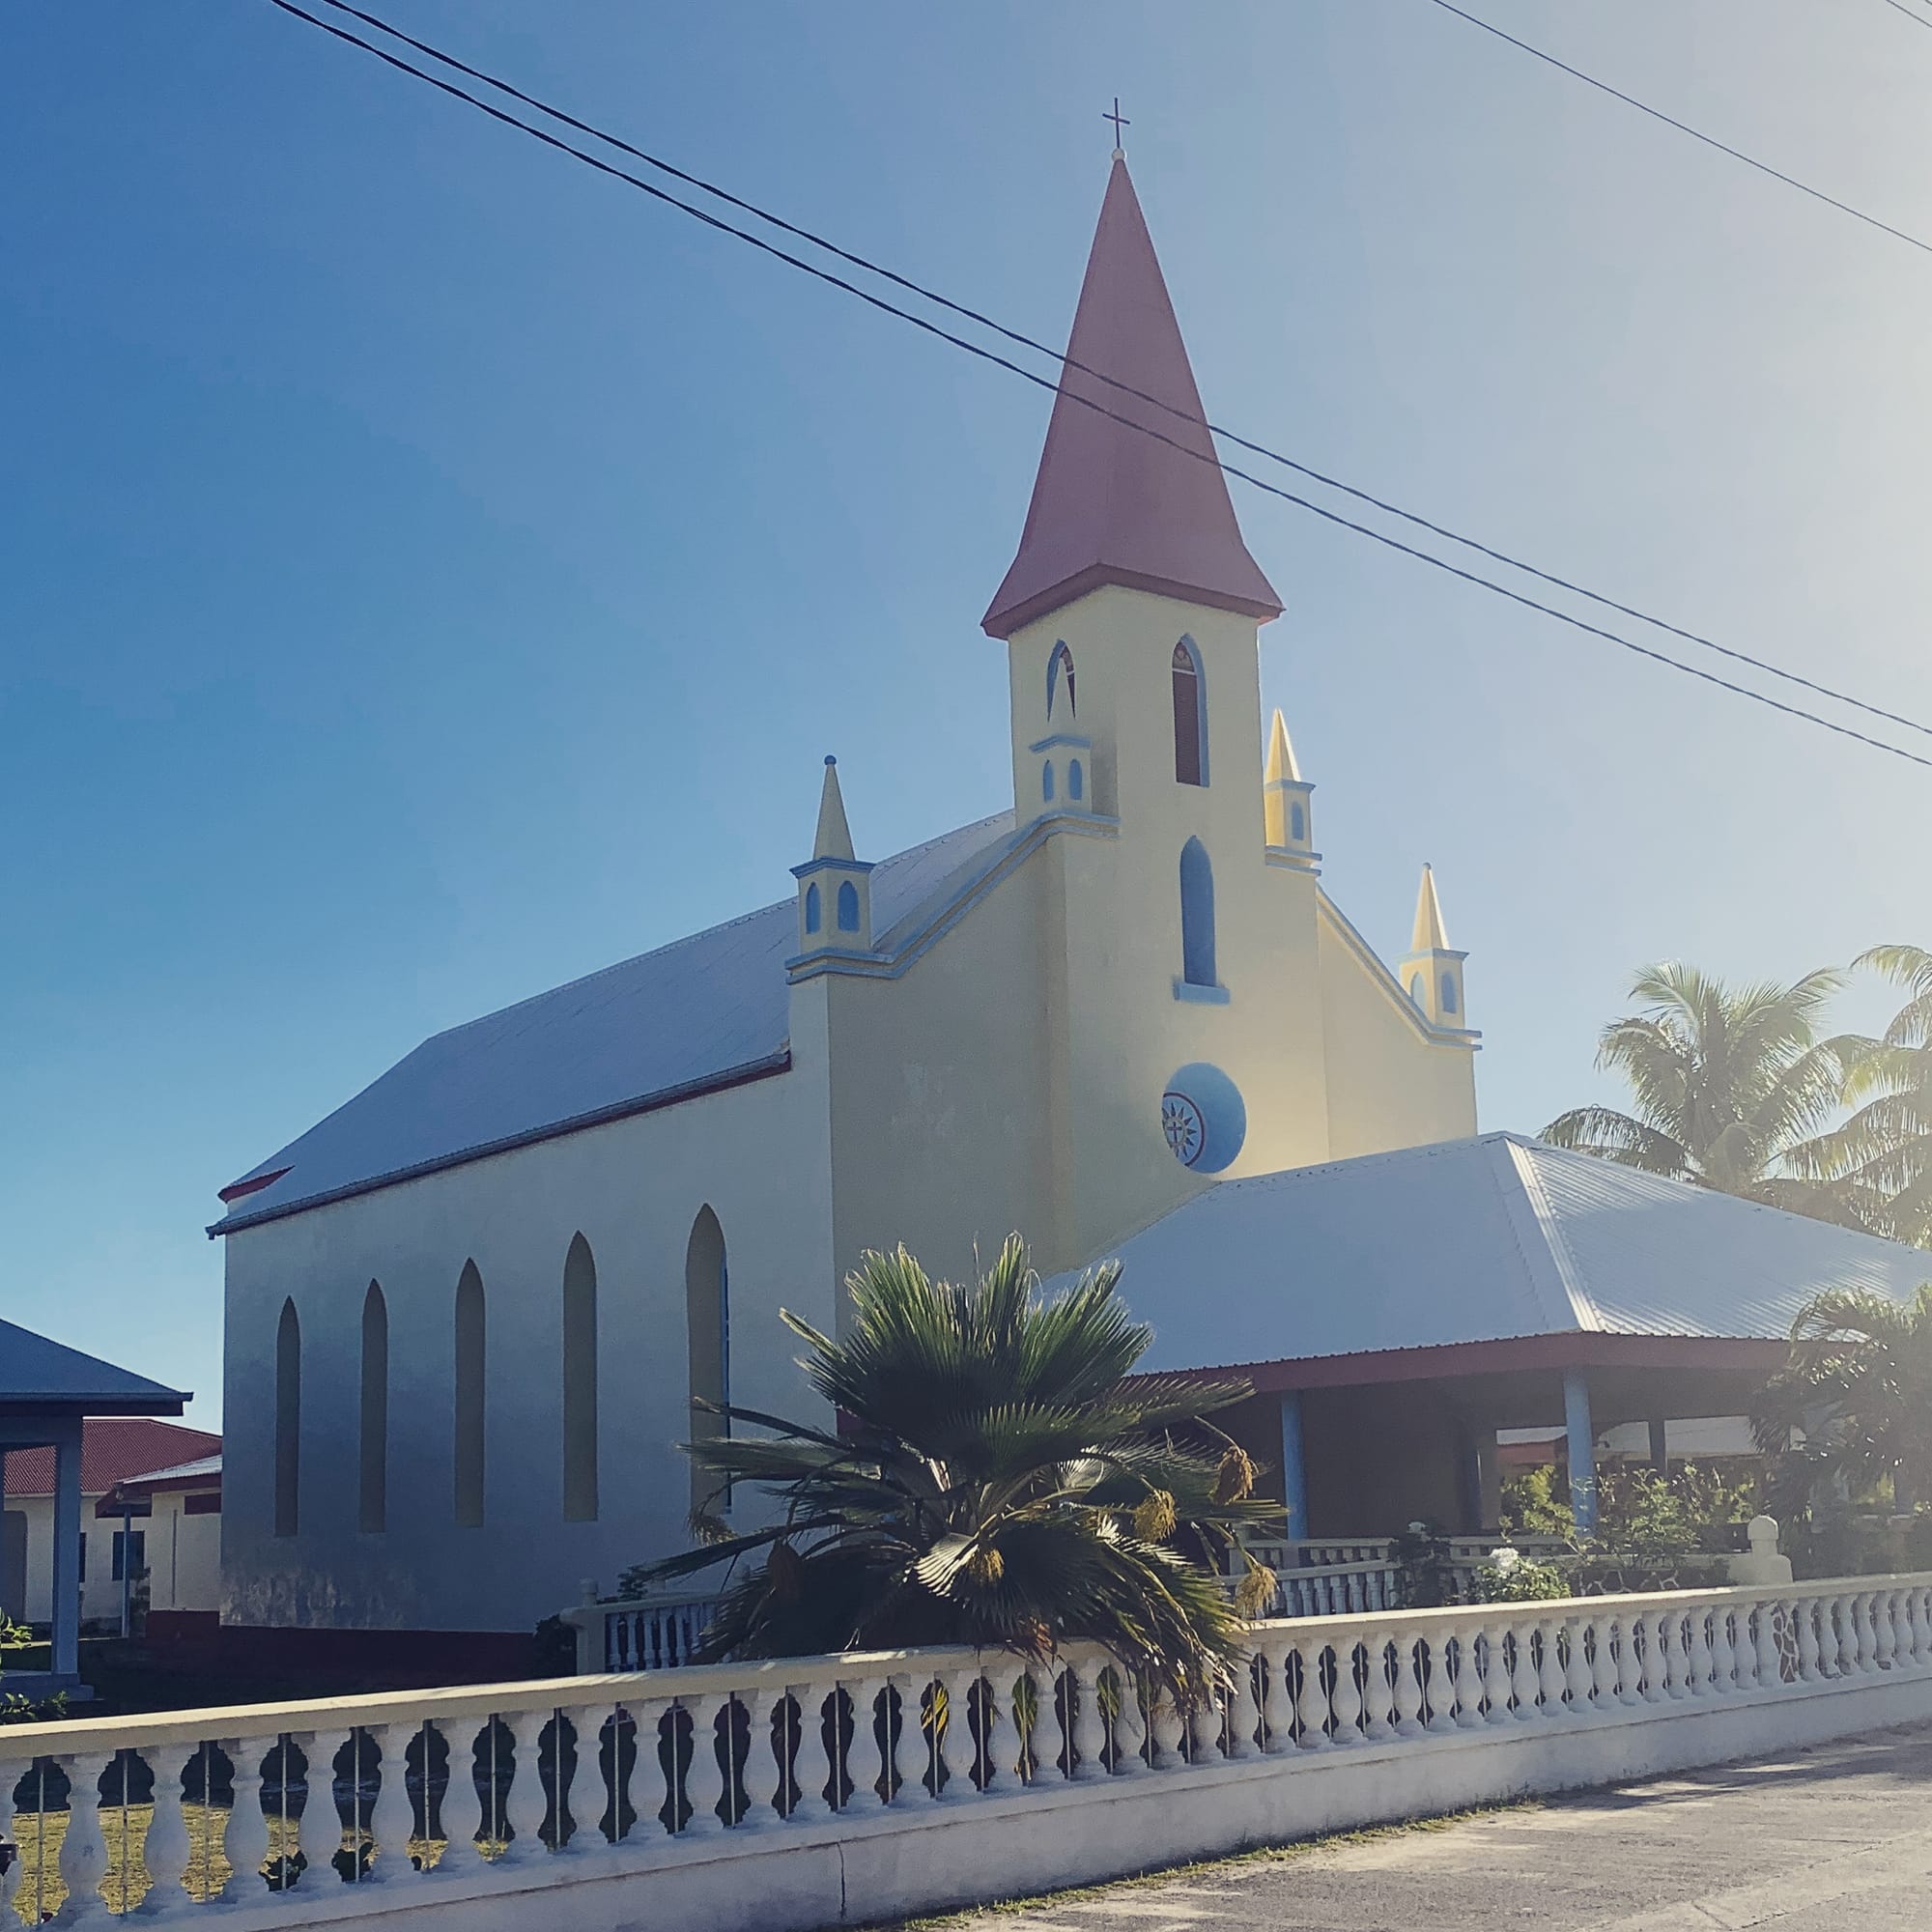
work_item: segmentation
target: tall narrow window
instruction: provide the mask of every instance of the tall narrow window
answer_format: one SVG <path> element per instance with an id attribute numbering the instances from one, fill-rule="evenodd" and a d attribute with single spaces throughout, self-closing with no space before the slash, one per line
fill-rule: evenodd
<path id="1" fill-rule="evenodd" d="M 699 1442 L 730 1435 L 728 1418 L 700 1406 L 704 1404 L 725 1405 L 730 1401 L 728 1269 L 724 1240 L 717 1215 L 707 1204 L 698 1213 L 688 1242 L 686 1268 L 691 1439 Z M 706 1501 L 718 1486 L 715 1478 L 692 1465 L 692 1498 L 694 1507 Z"/>
<path id="2" fill-rule="evenodd" d="M 1058 697 L 1064 690 L 1066 705 L 1066 714 L 1069 721 L 1077 715 L 1073 662 L 1067 645 L 1063 640 L 1057 641 L 1050 655 L 1047 670 L 1047 718 L 1053 719 Z"/>
<path id="3" fill-rule="evenodd" d="M 837 925 L 841 932 L 858 932 L 860 925 L 860 904 L 856 886 L 850 880 L 839 883 L 837 897 Z"/>
<path id="4" fill-rule="evenodd" d="M 590 1246 L 580 1232 L 570 1244 L 564 1268 L 562 1297 L 563 1511 L 566 1520 L 594 1521 L 598 1513 L 598 1330 L 596 1271 Z"/>
<path id="5" fill-rule="evenodd" d="M 1207 783 L 1206 730 L 1204 677 L 1198 654 L 1190 638 L 1183 637 L 1176 644 L 1172 659 L 1172 687 L 1175 735 L 1175 765 L 1177 781 L 1199 786 Z"/>
<path id="6" fill-rule="evenodd" d="M 378 1282 L 372 1280 L 366 1292 L 362 1314 L 360 1381 L 358 1484 L 358 1528 L 365 1532 L 383 1532 L 386 1525 L 386 1480 L 388 1384 L 388 1329 L 385 1299 Z"/>
<path id="7" fill-rule="evenodd" d="M 1454 1014 L 1458 1009 L 1456 985 L 1453 974 L 1445 971 L 1440 976 L 1440 1004 L 1442 1011 L 1448 1014 Z"/>
<path id="8" fill-rule="evenodd" d="M 821 898 L 820 888 L 815 881 L 808 885 L 805 901 L 805 925 L 808 933 L 816 933 L 821 927 Z"/>
<path id="9" fill-rule="evenodd" d="M 474 1262 L 466 1262 L 456 1292 L 454 1328 L 454 1514 L 458 1525 L 478 1526 L 484 1521 L 486 1441 L 486 1312 L 484 1287 Z"/>
<path id="10" fill-rule="evenodd" d="M 277 1537 L 294 1537 L 298 1527 L 301 1372 L 301 1342 L 298 1319 L 292 1298 L 284 1301 L 277 1328 L 275 1362 L 274 1466 L 273 1528 Z"/>
<path id="11" fill-rule="evenodd" d="M 1214 893 L 1210 860 L 1199 838 L 1190 838 L 1183 848 L 1179 865 L 1179 885 L 1183 959 L 1183 980 L 1190 985 L 1216 986 Z"/>

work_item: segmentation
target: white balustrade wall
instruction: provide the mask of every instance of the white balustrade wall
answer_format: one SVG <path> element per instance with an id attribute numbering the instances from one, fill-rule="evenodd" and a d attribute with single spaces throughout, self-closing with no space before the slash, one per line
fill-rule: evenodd
<path id="1" fill-rule="evenodd" d="M 401 1928 L 798 1932 L 1090 1880 L 1247 1845 L 1702 1763 L 1932 1718 L 1932 1574 L 1799 1584 L 1262 1622 L 1231 1695 L 1189 1709 L 1146 1699 L 1114 1659 L 1086 1646 L 1035 1665 L 996 1652 L 932 1651 L 816 1658 L 0 1729 L 0 1833 L 19 1847 L 0 1892 L 21 1922 L 104 1926 L 129 1911 L 154 1923 L 295 1927 L 368 1920 Z"/>

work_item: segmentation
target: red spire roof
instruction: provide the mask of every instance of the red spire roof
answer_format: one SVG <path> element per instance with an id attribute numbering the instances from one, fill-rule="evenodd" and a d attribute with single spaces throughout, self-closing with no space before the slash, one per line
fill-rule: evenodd
<path id="1" fill-rule="evenodd" d="M 1267 620 L 1281 614 L 1281 602 L 1245 547 L 1223 475 L 1211 461 L 1214 447 L 1164 281 L 1124 161 L 1117 153 L 1095 233 L 1020 547 L 981 624 L 987 635 L 1001 639 L 1104 582 L 1143 589 Z M 1157 400 L 1151 404 L 1099 378 L 1103 375 Z M 1174 447 L 1128 424 L 1142 424 L 1182 447 Z"/>

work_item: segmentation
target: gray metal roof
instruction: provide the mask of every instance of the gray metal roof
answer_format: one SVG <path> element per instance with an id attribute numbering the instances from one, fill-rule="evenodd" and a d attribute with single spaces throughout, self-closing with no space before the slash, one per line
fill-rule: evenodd
<path id="1" fill-rule="evenodd" d="M 0 1411 L 27 1408 L 58 1408 L 83 1414 L 179 1414 L 191 1395 L 175 1390 L 11 1322 L 0 1319 Z"/>
<path id="2" fill-rule="evenodd" d="M 212 1232 L 219 1233 L 674 1099 L 785 1066 L 788 1024 L 786 959 L 797 953 L 796 899 L 789 898 L 435 1036 L 307 1132 L 249 1171 L 236 1185 L 285 1170 L 270 1183 L 240 1197 Z M 964 878 L 976 877 L 1013 838 L 1010 810 L 969 825 L 884 861 L 870 874 L 873 930 L 885 946 Z"/>
<path id="3" fill-rule="evenodd" d="M 1213 1367 L 1566 1333 L 1781 1339 L 1801 1303 L 1824 1287 L 1857 1286 L 1902 1297 L 1932 1277 L 1932 1254 L 1519 1137 L 1500 1133 L 1218 1183 L 1119 1245 L 1124 1299 L 1157 1331 L 1146 1368 Z"/>

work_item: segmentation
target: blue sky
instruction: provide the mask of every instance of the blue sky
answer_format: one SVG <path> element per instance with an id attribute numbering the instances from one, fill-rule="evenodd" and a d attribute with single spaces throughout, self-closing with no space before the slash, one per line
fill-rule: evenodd
<path id="1" fill-rule="evenodd" d="M 976 628 L 1019 532 L 1047 400 L 533 146 L 252 0 L 166 8 L 14 0 L 0 71 L 0 1312 L 205 1393 L 194 1417 L 218 1416 L 220 1254 L 202 1235 L 217 1188 L 360 1087 L 427 1033 L 783 894 L 809 841 L 823 752 L 837 751 L 859 847 L 875 857 L 998 807 L 1008 790 L 1003 656 Z M 1932 714 L 1924 456 L 1932 260 L 1691 147 L 1417 0 L 915 9 L 393 0 L 394 18 L 684 163 L 1057 342 L 1069 319 L 1122 96 L 1130 158 L 1211 414 L 1360 483 L 1690 625 L 1921 715 Z M 1932 779 L 1598 646 L 1236 486 L 1250 545 L 1290 607 L 1264 640 L 1265 696 L 1286 707 L 1315 800 L 1329 889 L 1384 952 L 1400 951 L 1424 858 L 1468 966 L 1485 1125 L 1528 1128 L 1598 1091 L 1592 1038 L 1640 962 L 1679 954 L 1724 974 L 1787 976 L 1891 938 L 1926 939 L 1924 827 Z M 1873 0 L 1822 13 L 1796 0 L 1630 0 L 1571 10 L 1483 0 L 1487 15 L 1903 226 L 1932 233 L 1924 120 L 1932 40 Z"/>

